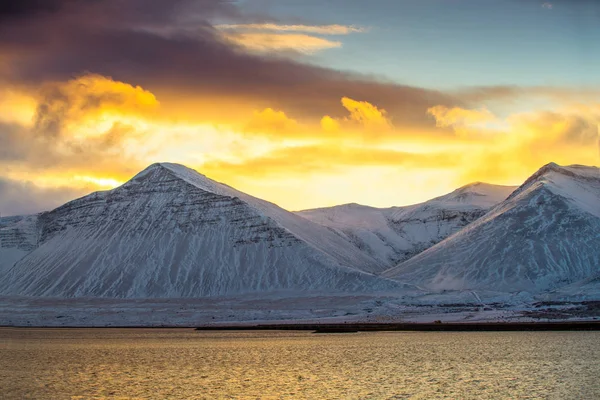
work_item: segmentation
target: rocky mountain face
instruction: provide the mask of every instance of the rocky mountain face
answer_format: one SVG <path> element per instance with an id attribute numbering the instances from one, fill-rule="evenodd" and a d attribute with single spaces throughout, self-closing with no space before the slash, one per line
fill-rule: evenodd
<path id="1" fill-rule="evenodd" d="M 570 285 L 576 285 L 579 281 L 593 283 L 600 273 L 600 168 L 577 166 L 561 167 L 552 163 L 543 167 L 505 200 L 497 205 L 484 216 L 438 244 L 385 272 L 384 276 L 413 283 L 427 289 L 448 290 L 484 289 L 510 292 L 525 291 L 533 293 L 551 290 Z"/>
<path id="2" fill-rule="evenodd" d="M 13 295 L 67 297 L 114 297 L 127 298 L 196 297 L 274 291 L 324 291 L 331 292 L 395 290 L 403 285 L 370 274 L 385 267 L 327 229 L 266 202 L 209 179 L 202 175 L 181 165 L 163 163 L 150 166 L 121 187 L 108 191 L 94 193 L 66 204 L 52 211 L 19 220 L 0 229 L 0 256 L 3 260 L 0 294 Z"/>
<path id="3" fill-rule="evenodd" d="M 465 186 L 449 194 L 412 206 L 381 209 L 353 204 L 291 213 L 273 204 L 248 195 L 177 164 L 155 163 L 120 187 L 107 191 L 94 193 L 39 215 L 0 218 L 0 296 L 138 298 L 193 298 L 267 293 L 284 298 L 342 293 L 392 294 L 396 296 L 477 291 L 509 293 L 524 292 L 573 299 L 597 298 L 600 286 L 600 170 L 594 167 L 546 165 L 518 188 L 477 183 Z"/>

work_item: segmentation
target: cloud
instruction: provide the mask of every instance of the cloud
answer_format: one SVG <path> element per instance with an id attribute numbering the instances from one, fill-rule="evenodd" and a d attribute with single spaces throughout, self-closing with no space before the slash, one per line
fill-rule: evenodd
<path id="1" fill-rule="evenodd" d="M 357 101 L 347 97 L 343 97 L 341 100 L 342 104 L 350 113 L 350 119 L 354 121 L 358 122 L 367 127 L 384 128 L 388 128 L 392 125 L 386 116 L 387 112 L 383 109 L 379 109 L 371 103 L 364 101 Z"/>
<path id="2" fill-rule="evenodd" d="M 449 154 L 421 154 L 387 149 L 367 147 L 343 147 L 330 143 L 316 145 L 287 147 L 279 148 L 264 155 L 235 162 L 216 160 L 207 162 L 199 168 L 209 176 L 250 176 L 254 177 L 301 175 L 326 172 L 331 173 L 344 168 L 378 166 L 401 166 L 413 168 L 435 168 L 455 166 L 458 161 L 457 157 Z"/>
<path id="3" fill-rule="evenodd" d="M 118 82 L 102 76 L 92 74 L 82 76 L 67 82 L 56 82 L 45 84 L 41 92 L 41 99 L 37 106 L 34 122 L 34 130 L 42 135 L 58 137 L 65 125 L 73 121 L 80 121 L 84 116 L 89 118 L 93 114 L 105 112 L 137 114 L 155 110 L 158 106 L 158 102 L 152 93 L 143 89 L 122 82 Z"/>
<path id="4" fill-rule="evenodd" d="M 16 181 L 0 177 L 0 213 L 2 216 L 34 214 L 43 211 L 51 210 L 69 201 L 82 196 L 93 190 L 93 186 L 78 188 L 66 187 L 48 188 L 40 187 L 31 182 Z"/>
<path id="5" fill-rule="evenodd" d="M 0 162 L 13 161 L 21 161 L 26 158 L 28 154 L 32 153 L 32 149 L 35 145 L 33 136 L 28 129 L 18 124 L 12 123 L 0 123 Z"/>
<path id="6" fill-rule="evenodd" d="M 223 35 L 225 39 L 252 51 L 262 52 L 277 51 L 296 51 L 307 54 L 312 54 L 323 50 L 342 47 L 342 43 L 340 42 L 303 34 L 282 34 L 260 33 L 230 33 Z"/>
<path id="7" fill-rule="evenodd" d="M 318 199 L 329 190 L 328 201 L 350 202 L 364 186 L 356 186 L 360 176 L 365 183 L 379 182 L 369 199 L 401 203 L 407 196 L 405 183 L 414 180 L 413 190 L 423 196 L 476 180 L 515 184 L 546 162 L 594 164 L 599 161 L 595 135 L 600 113 L 600 92 L 596 89 L 495 86 L 440 91 L 393 83 L 380 78 L 324 68 L 302 62 L 305 58 L 289 55 L 303 45 L 317 49 L 324 43 L 309 45 L 305 36 L 336 43 L 326 35 L 355 33 L 330 26 L 287 25 L 264 16 L 247 13 L 243 2 L 196 0 L 151 1 L 139 0 L 50 0 L 46 2 L 27 0 L 0 16 L 0 137 L 0 174 L 6 179 L 31 183 L 38 186 L 79 189 L 84 185 L 121 182 L 151 162 L 167 160 L 203 167 L 209 175 L 236 186 L 243 179 L 251 180 L 260 197 L 305 200 L 298 192 Z M 281 36 L 301 38 L 279 46 L 279 50 L 257 51 L 223 38 L 225 34 L 262 34 L 262 42 Z M 541 97 L 545 111 L 506 117 L 508 106 L 532 99 L 536 105 Z M 335 176 L 329 180 L 312 179 L 311 191 L 303 178 L 308 175 L 312 177 Z M 233 29 L 214 26 L 214 20 L 239 27 Z M 283 180 L 289 184 L 289 191 L 274 186 Z M 239 28 L 253 23 L 263 28 Z M 403 185 L 389 185 L 390 181 L 403 181 Z M 343 184 L 358 191 L 341 190 Z M 466 130 L 474 135 L 455 134 Z"/>
<path id="8" fill-rule="evenodd" d="M 361 33 L 368 32 L 368 28 L 350 25 L 340 25 L 336 24 L 326 25 L 300 25 L 296 24 L 292 25 L 286 25 L 270 23 L 263 23 L 261 24 L 223 24 L 215 25 L 215 28 L 223 30 L 249 31 L 247 30 L 262 31 L 289 32 L 299 32 L 326 35 L 347 35 L 353 33 Z"/>
<path id="9" fill-rule="evenodd" d="M 337 120 L 332 118 L 329 116 L 325 116 L 321 119 L 320 123 L 321 129 L 326 132 L 331 133 L 335 133 L 339 131 L 340 129 L 340 124 Z"/>
<path id="10" fill-rule="evenodd" d="M 481 123 L 492 122 L 496 120 L 496 117 L 487 109 L 483 108 L 476 110 L 465 109 L 457 107 L 451 108 L 444 106 L 436 106 L 428 109 L 427 113 L 433 116 L 436 120 L 436 127 L 444 127 L 461 126 Z"/>
<path id="11" fill-rule="evenodd" d="M 29 17 L 41 14 L 53 14 L 60 11 L 65 3 L 63 0 L 9 0 L 0 2 L 0 21 L 5 20 L 14 20 L 25 19 Z"/>
<path id="12" fill-rule="evenodd" d="M 464 104 L 471 104 L 478 105 L 482 103 L 493 105 L 509 105 L 517 102 L 530 101 L 540 102 L 540 100 L 560 104 L 582 102 L 596 102 L 600 101 L 600 87 L 554 87 L 534 86 L 526 87 L 506 85 L 504 86 L 485 86 L 462 88 L 449 92 L 454 96 L 464 102 Z"/>
<path id="13" fill-rule="evenodd" d="M 0 111 L 0 123 L 10 124 L 31 125 L 33 121 L 35 112 L 35 108 L 37 104 L 37 100 L 31 96 L 7 87 L 0 89 Z"/>
<path id="14" fill-rule="evenodd" d="M 388 148 L 345 146 L 336 141 L 312 145 L 276 148 L 263 154 L 233 161 L 216 159 L 194 166 L 197 170 L 216 180 L 222 181 L 250 194 L 273 201 L 290 210 L 354 202 L 382 206 L 410 204 L 440 195 L 453 189 L 451 178 L 440 182 L 440 177 L 456 175 L 456 169 L 461 163 L 462 157 L 449 153 L 416 153 Z M 402 185 L 389 184 L 402 181 Z"/>
<path id="15" fill-rule="evenodd" d="M 487 139 L 482 142 L 485 146 L 470 154 L 470 163 L 462 168 L 462 177 L 463 181 L 484 180 L 500 183 L 519 184 L 541 166 L 553 161 L 562 165 L 578 164 L 598 165 L 600 161 L 599 149 L 600 143 L 600 134 L 598 130 L 599 114 L 587 114 L 574 112 L 567 110 L 560 111 L 539 111 L 512 115 L 506 118 L 504 130 L 491 132 L 483 130 Z"/>
<path id="16" fill-rule="evenodd" d="M 539 143 L 543 142 L 547 144 L 573 146 L 594 146 L 600 139 L 600 135 L 598 125 L 600 118 L 600 114 L 595 116 L 589 116 L 578 114 L 572 114 L 549 111 L 544 111 L 540 112 L 514 115 L 509 120 L 513 129 L 519 131 L 526 138 L 532 138 Z"/>
<path id="17" fill-rule="evenodd" d="M 441 133 L 433 129 L 424 129 L 413 131 L 395 127 L 387 116 L 387 111 L 366 101 L 361 101 L 343 97 L 340 101 L 341 109 L 345 109 L 347 114 L 335 118 L 325 114 L 318 122 L 305 119 L 299 120 L 289 117 L 285 112 L 267 108 L 261 111 L 254 111 L 251 118 L 236 126 L 234 124 L 233 129 L 242 132 L 278 140 L 283 139 L 292 139 L 308 141 L 321 140 L 343 140 L 347 143 L 353 141 L 364 142 L 365 138 L 375 141 L 394 138 L 408 138 L 412 136 L 418 136 L 421 140 L 426 136 L 439 137 Z"/>
<path id="18" fill-rule="evenodd" d="M 542 9 L 543 8 L 551 10 L 553 7 L 554 6 L 550 3 L 543 3 L 542 5 Z"/>
<path id="19" fill-rule="evenodd" d="M 352 124 L 354 129 L 358 126 L 361 129 L 365 130 L 365 133 L 380 133 L 390 131 L 393 127 L 392 122 L 388 119 L 386 110 L 380 108 L 366 101 L 359 101 L 346 97 L 341 97 L 341 105 L 349 112 L 348 116 L 341 118 L 334 118 L 328 115 L 321 118 L 320 124 L 323 131 L 329 133 L 336 133 L 340 131 L 340 127 L 342 123 L 345 125 Z"/>
<path id="20" fill-rule="evenodd" d="M 0 122 L 0 172 L 2 167 L 18 171 L 61 171 L 66 174 L 75 170 L 83 172 L 113 171 L 119 169 L 137 168 L 141 165 L 124 152 L 125 144 L 132 141 L 137 142 L 143 141 L 137 128 L 132 125 L 145 118 L 153 118 L 158 108 L 158 102 L 153 94 L 141 88 L 96 75 L 86 75 L 64 82 L 51 82 L 44 84 L 39 90 L 17 95 L 29 100 L 23 102 L 31 111 L 24 110 L 23 114 L 31 115 L 30 123 L 24 120 Z M 119 167 L 130 163 L 130 168 Z"/>
<path id="21" fill-rule="evenodd" d="M 0 81 L 35 87 L 50 81 L 66 81 L 89 72 L 149 90 L 183 118 L 215 122 L 215 115 L 227 121 L 231 112 L 230 104 L 234 103 L 255 109 L 273 108 L 318 121 L 324 115 L 340 118 L 339 101 L 341 97 L 364 99 L 387 110 L 390 116 L 408 126 L 427 126 L 432 122 L 422 113 L 423 109 L 437 105 L 464 106 L 458 97 L 437 91 L 380 81 L 374 78 L 311 65 L 277 55 L 249 52 L 222 37 L 223 31 L 214 28 L 211 23 L 215 19 L 246 23 L 255 16 L 246 15 L 241 5 L 236 2 L 177 0 L 173 1 L 107 0 L 101 2 L 56 0 L 52 12 L 42 12 L 33 7 L 16 15 L 7 15 L 0 26 L 0 50 L 6 69 L 0 68 Z M 312 51 L 318 48 L 340 46 L 334 41 L 323 39 L 304 43 L 304 51 Z M 287 47 L 303 45 L 296 39 L 268 38 L 272 46 Z M 246 36 L 245 42 L 265 47 L 264 43 Z"/>
<path id="22" fill-rule="evenodd" d="M 288 117 L 283 111 L 276 111 L 271 108 L 267 108 L 259 112 L 254 112 L 252 119 L 246 123 L 243 129 L 246 132 L 265 134 L 269 136 L 273 136 L 281 138 L 289 135 L 293 135 L 297 133 L 299 129 L 297 121 Z"/>

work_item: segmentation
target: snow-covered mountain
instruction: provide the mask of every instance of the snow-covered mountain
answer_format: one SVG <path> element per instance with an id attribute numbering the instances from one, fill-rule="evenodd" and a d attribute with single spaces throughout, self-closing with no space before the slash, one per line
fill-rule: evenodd
<path id="1" fill-rule="evenodd" d="M 272 291 L 324 291 L 328 293 L 350 291 L 396 290 L 403 285 L 368 273 L 382 270 L 384 266 L 327 229 L 265 201 L 253 197 L 211 180 L 193 170 L 177 164 L 161 163 L 152 165 L 118 188 L 109 191 L 97 192 L 70 202 L 52 211 L 21 219 L 0 229 L 0 258 L 4 260 L 1 270 L 0 294 L 9 295 L 75 297 L 194 297 Z"/>
<path id="2" fill-rule="evenodd" d="M 512 292 L 522 290 L 534 293 L 554 289 L 590 279 L 597 279 L 600 273 L 600 168 L 574 165 L 564 168 L 553 163 L 543 167 L 507 198 L 484 216 L 445 240 L 392 269 L 385 272 L 385 276 L 416 284 L 424 288 L 445 290 L 460 289 L 488 289 Z"/>
<path id="3" fill-rule="evenodd" d="M 494 185 L 478 182 L 460 188 L 448 194 L 420 204 L 405 207 L 377 208 L 355 204 L 351 204 L 301 211 L 297 212 L 298 215 L 329 228 L 365 253 L 391 267 L 405 260 L 439 242 L 485 214 L 491 207 L 504 200 L 514 191 L 517 187 Z"/>

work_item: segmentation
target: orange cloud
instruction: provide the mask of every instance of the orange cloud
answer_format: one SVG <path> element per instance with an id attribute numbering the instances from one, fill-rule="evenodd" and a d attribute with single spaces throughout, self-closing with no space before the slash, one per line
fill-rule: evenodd
<path id="1" fill-rule="evenodd" d="M 320 123 L 322 130 L 326 132 L 333 133 L 338 132 L 340 128 L 340 124 L 336 119 L 332 118 L 329 116 L 325 116 L 321 119 Z"/>
<path id="2" fill-rule="evenodd" d="M 281 138 L 287 136 L 295 134 L 299 131 L 299 126 L 296 120 L 290 118 L 282 111 L 276 111 L 271 108 L 267 108 L 259 112 L 254 112 L 252 119 L 246 123 L 243 129 L 246 132 L 265 134 L 269 136 L 276 136 Z"/>
<path id="3" fill-rule="evenodd" d="M 4 89 L 0 89 L 0 111 L 0 123 L 15 123 L 25 126 L 32 125 L 37 103 L 34 97 L 10 88 L 6 88 Z"/>
<path id="4" fill-rule="evenodd" d="M 288 207 L 299 208 L 352 201 L 362 201 L 380 205 L 404 204 L 425 199 L 474 180 L 505 184 L 518 184 L 541 165 L 553 161 L 563 164 L 598 164 L 598 124 L 600 120 L 600 103 L 570 104 L 551 110 L 512 115 L 502 120 L 486 109 L 468 109 L 441 107 L 421 107 L 422 117 L 435 116 L 438 127 L 417 127 L 392 124 L 385 109 L 369 102 L 343 97 L 338 103 L 347 114 L 333 118 L 335 111 L 308 114 L 249 99 L 223 97 L 180 99 L 175 95 L 158 99 L 147 89 L 95 75 L 87 75 L 70 81 L 48 83 L 38 92 L 15 88 L 10 95 L 0 93 L 0 106 L 7 105 L 14 119 L 0 119 L 0 169 L 8 180 L 33 182 L 39 188 L 74 188 L 77 193 L 86 188 L 105 188 L 124 181 L 153 161 L 172 161 L 197 166 L 209 176 Z M 454 135 L 452 131 L 476 133 L 468 136 Z M 388 185 L 390 181 L 403 181 L 403 186 Z M 406 181 L 415 193 L 406 193 Z M 372 193 L 360 194 L 367 188 Z"/>
<path id="5" fill-rule="evenodd" d="M 441 153 L 433 154 L 422 154 L 377 148 L 363 147 L 344 147 L 328 144 L 318 145 L 287 147 L 280 148 L 261 156 L 233 162 L 215 160 L 206 163 L 200 168 L 209 175 L 223 177 L 231 175 L 258 176 L 266 176 L 330 172 L 349 167 L 388 166 L 400 166 L 414 168 L 444 168 L 456 166 L 460 159 L 454 155 Z"/>
<path id="6" fill-rule="evenodd" d="M 342 97 L 341 102 L 342 106 L 349 112 L 349 116 L 342 119 L 336 119 L 326 114 L 320 121 L 321 128 L 324 132 L 332 134 L 337 133 L 343 130 L 347 133 L 360 134 L 360 130 L 365 130 L 369 133 L 375 133 L 388 132 L 394 128 L 391 122 L 387 117 L 386 111 L 378 108 L 374 105 L 365 101 L 359 101 L 346 97 Z"/>
<path id="7" fill-rule="evenodd" d="M 152 93 L 141 88 L 97 75 L 89 74 L 64 82 L 49 82 L 37 91 L 26 91 L 13 88 L 16 92 L 8 99 L 25 99 L 12 105 L 20 110 L 13 115 L 29 116 L 29 123 L 20 117 L 10 125 L 0 123 L 0 168 L 4 169 L 7 178 L 28 180 L 44 187 L 84 187 L 88 187 L 101 181 L 110 182 L 120 181 L 145 163 L 135 159 L 135 155 L 127 154 L 125 149 L 128 144 L 144 142 L 143 130 L 138 129 L 146 124 L 158 109 L 159 103 Z M 85 182 L 71 180 L 72 175 L 88 176 L 92 180 Z"/>
<path id="8" fill-rule="evenodd" d="M 599 116 L 563 111 L 541 111 L 514 115 L 507 118 L 505 122 L 507 126 L 503 131 L 495 131 L 485 142 L 489 145 L 470 155 L 470 163 L 464 166 L 461 179 L 466 180 L 488 180 L 496 183 L 519 184 L 542 165 L 553 162 L 563 165 L 577 164 L 596 165 L 600 164 L 600 135 L 598 127 Z"/>
<path id="9" fill-rule="evenodd" d="M 515 130 L 521 132 L 523 137 L 545 142 L 568 145 L 594 145 L 600 138 L 598 124 L 600 120 L 600 116 L 586 115 L 574 113 L 565 114 L 557 112 L 544 111 L 546 112 L 533 113 L 516 115 L 509 118 L 509 121 Z"/>
<path id="10" fill-rule="evenodd" d="M 393 126 L 386 116 L 386 111 L 378 108 L 370 103 L 365 101 L 357 101 L 344 96 L 341 100 L 343 107 L 347 109 L 350 113 L 349 119 L 359 123 L 367 128 L 380 129 L 388 129 Z"/>
<path id="11" fill-rule="evenodd" d="M 457 174 L 456 168 L 460 165 L 461 158 L 453 154 L 420 154 L 379 148 L 351 147 L 329 144 L 280 148 L 260 156 L 234 162 L 229 162 L 217 160 L 205 163 L 196 169 L 212 178 L 219 180 L 259 197 L 265 198 L 291 210 L 354 202 L 379 206 L 411 204 L 440 195 L 453 189 L 451 177 Z M 402 182 L 402 185 L 390 185 L 390 182 Z"/>
<path id="12" fill-rule="evenodd" d="M 103 123 L 108 115 L 143 115 L 147 116 L 155 112 L 159 104 L 155 96 L 150 92 L 138 86 L 134 86 L 98 75 L 91 74 L 82 76 L 67 82 L 54 82 L 46 84 L 41 90 L 40 97 L 35 114 L 35 128 L 38 133 L 43 135 L 58 136 L 63 129 L 81 135 L 85 129 L 81 122 L 92 121 L 91 131 L 97 131 L 97 125 L 106 129 L 111 128 Z"/>

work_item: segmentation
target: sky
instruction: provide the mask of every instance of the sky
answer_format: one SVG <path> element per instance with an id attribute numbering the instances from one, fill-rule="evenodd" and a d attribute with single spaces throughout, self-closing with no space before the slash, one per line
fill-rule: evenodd
<path id="1" fill-rule="evenodd" d="M 333 0 L 10 0 L 0 2 L 0 215 L 14 215 L 49 210 L 79 196 L 120 185 L 153 162 L 180 162 L 218 181 L 291 210 L 357 203 L 381 207 L 415 204 L 474 181 L 516 186 L 546 163 L 600 165 L 600 2 L 593 0 Z"/>

